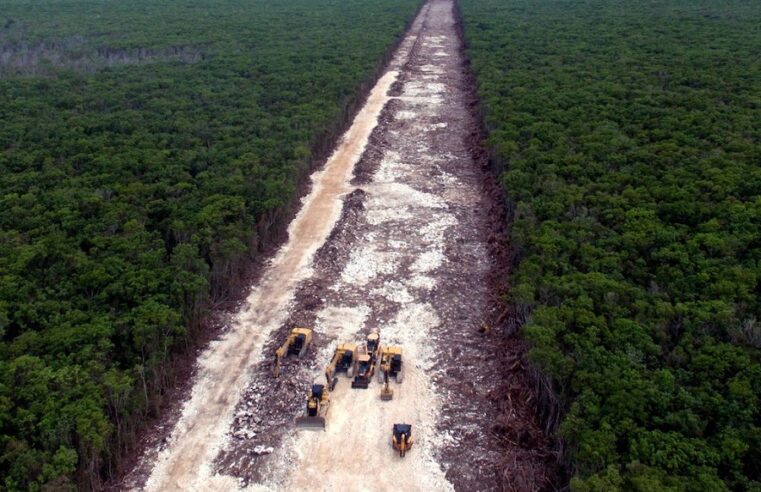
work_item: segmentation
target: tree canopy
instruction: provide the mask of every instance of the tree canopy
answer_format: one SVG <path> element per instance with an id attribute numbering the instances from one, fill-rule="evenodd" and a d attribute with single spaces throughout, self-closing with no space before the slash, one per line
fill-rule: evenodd
<path id="1" fill-rule="evenodd" d="M 532 343 L 530 358 L 553 382 L 565 416 L 557 432 L 567 444 L 573 491 L 643 490 L 761 490 L 761 167 L 761 52 L 761 3 L 736 0 L 669 0 L 658 2 L 607 0 L 460 0 L 469 52 L 478 83 L 494 161 L 503 167 L 502 178 L 513 213 L 511 236 L 519 261 L 509 300 L 524 317 L 523 335 Z"/>

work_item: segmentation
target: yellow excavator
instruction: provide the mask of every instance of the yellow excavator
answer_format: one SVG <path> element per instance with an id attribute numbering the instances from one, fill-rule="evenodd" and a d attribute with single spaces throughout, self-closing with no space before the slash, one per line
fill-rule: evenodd
<path id="1" fill-rule="evenodd" d="M 319 384 L 313 384 L 310 391 L 307 395 L 306 410 L 305 415 L 297 418 L 295 423 L 298 428 L 307 429 L 320 429 L 324 430 L 326 426 L 326 417 L 330 402 L 329 390 L 325 385 Z"/>
<path id="2" fill-rule="evenodd" d="M 279 377 L 281 370 L 281 364 L 283 359 L 295 354 L 299 358 L 305 354 L 312 340 L 313 333 L 312 329 L 294 327 L 284 342 L 275 352 L 275 356 L 273 364 L 273 373 L 274 377 Z"/>
<path id="3" fill-rule="evenodd" d="M 380 363 L 379 380 L 383 385 L 381 391 L 381 400 L 386 401 L 393 399 L 393 391 L 389 385 L 389 378 L 393 376 L 398 384 L 402 382 L 403 376 L 402 353 L 402 348 L 397 346 L 388 346 L 382 348 L 381 352 Z"/>
<path id="4" fill-rule="evenodd" d="M 413 442 L 411 434 L 412 426 L 408 424 L 394 424 L 392 432 L 392 447 L 399 452 L 400 457 L 404 457 L 406 453 L 412 446 Z"/>
<path id="5" fill-rule="evenodd" d="M 402 347 L 398 346 L 386 346 L 381 349 L 380 363 L 381 371 L 385 367 L 388 369 L 389 376 L 395 378 L 396 382 L 400 384 L 402 382 L 404 374 L 404 369 L 402 356 L 403 352 Z"/>
<path id="6" fill-rule="evenodd" d="M 341 372 L 345 372 L 348 378 L 352 378 L 354 371 L 354 363 L 356 359 L 357 351 L 357 344 L 345 343 L 338 345 L 331 360 L 325 369 L 325 377 L 330 391 L 333 391 L 338 381 L 337 374 Z"/>

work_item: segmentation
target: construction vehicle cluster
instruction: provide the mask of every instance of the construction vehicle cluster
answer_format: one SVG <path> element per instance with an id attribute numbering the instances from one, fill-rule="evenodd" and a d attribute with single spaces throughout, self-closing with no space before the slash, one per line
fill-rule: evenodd
<path id="1" fill-rule="evenodd" d="M 334 390 L 338 382 L 338 373 L 344 373 L 350 379 L 352 388 L 367 389 L 376 373 L 381 387 L 379 398 L 383 401 L 393 400 L 393 390 L 388 383 L 392 377 L 398 384 L 402 384 L 404 369 L 402 348 L 398 346 L 382 346 L 380 338 L 380 332 L 373 330 L 363 343 L 339 343 L 324 371 L 325 384 L 313 383 L 307 395 L 305 413 L 296 419 L 296 427 L 304 429 L 325 429 L 327 414 L 330 404 L 330 392 Z M 305 354 L 312 341 L 313 333 L 312 329 L 295 327 L 290 333 L 282 345 L 276 349 L 273 365 L 273 376 L 278 377 L 281 372 L 282 360 L 292 355 L 300 358 Z M 403 458 L 412 445 L 412 425 L 402 423 L 393 425 L 391 440 L 392 446 Z"/>

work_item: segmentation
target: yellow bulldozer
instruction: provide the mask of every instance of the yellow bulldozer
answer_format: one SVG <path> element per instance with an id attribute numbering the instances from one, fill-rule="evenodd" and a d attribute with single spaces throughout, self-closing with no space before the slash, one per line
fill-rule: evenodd
<path id="1" fill-rule="evenodd" d="M 280 376 L 282 360 L 292 355 L 294 355 L 300 358 L 305 354 L 312 340 L 313 333 L 312 329 L 294 327 L 282 345 L 276 350 L 273 365 L 273 373 L 274 377 Z"/>
<path id="2" fill-rule="evenodd" d="M 335 351 L 331 360 L 325 369 L 325 373 L 326 381 L 330 391 L 334 390 L 338 380 L 336 375 L 341 372 L 345 372 L 348 378 L 352 378 L 354 374 L 354 368 L 357 352 L 357 344 L 346 343 L 339 344 Z"/>
<path id="3" fill-rule="evenodd" d="M 382 348 L 381 352 L 380 361 L 379 381 L 383 384 L 381 391 L 381 400 L 386 401 L 393 399 L 393 391 L 390 387 L 389 382 L 390 377 L 394 377 L 398 385 L 403 381 L 403 373 L 404 369 L 402 361 L 402 348 L 397 346 L 388 346 Z"/>
<path id="4" fill-rule="evenodd" d="M 408 424 L 394 424 L 392 431 L 392 447 L 399 452 L 400 457 L 404 457 L 406 453 L 412 446 L 413 442 L 411 434 L 412 426 Z"/>
<path id="5" fill-rule="evenodd" d="M 326 426 L 326 419 L 327 413 L 330 403 L 329 389 L 325 385 L 317 384 L 313 384 L 310 391 L 307 395 L 306 408 L 305 415 L 297 418 L 295 423 L 297 428 L 308 429 L 320 429 L 324 430 Z"/>

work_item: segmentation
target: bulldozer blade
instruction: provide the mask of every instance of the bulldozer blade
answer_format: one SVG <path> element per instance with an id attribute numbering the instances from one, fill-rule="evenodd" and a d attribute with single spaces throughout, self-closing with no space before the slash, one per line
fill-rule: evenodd
<path id="1" fill-rule="evenodd" d="M 367 389 L 369 385 L 368 381 L 364 381 L 360 380 L 359 381 L 355 380 L 356 381 L 353 381 L 351 386 L 352 388 L 356 388 Z"/>
<path id="2" fill-rule="evenodd" d="M 318 416 L 310 417 L 306 416 L 302 416 L 297 418 L 295 422 L 297 428 L 301 429 L 312 430 L 325 430 L 326 426 L 326 421 L 324 417 Z"/>

